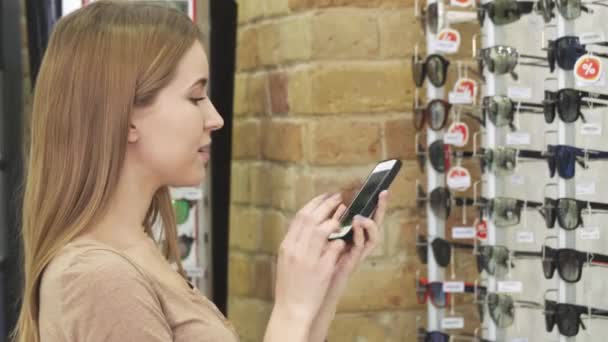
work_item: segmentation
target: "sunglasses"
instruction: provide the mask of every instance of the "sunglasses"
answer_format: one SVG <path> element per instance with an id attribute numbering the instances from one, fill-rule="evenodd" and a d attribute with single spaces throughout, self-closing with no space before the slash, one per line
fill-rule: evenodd
<path id="1" fill-rule="evenodd" d="M 426 122 L 432 130 L 437 131 L 443 129 L 447 122 L 447 117 L 452 105 L 446 101 L 441 99 L 434 99 L 428 103 L 426 107 L 421 107 L 414 105 L 414 126 L 418 131 L 422 129 Z"/>
<path id="2" fill-rule="evenodd" d="M 178 199 L 172 201 L 174 211 L 176 218 L 176 223 L 179 225 L 184 224 L 187 220 L 189 216 L 191 208 L 198 202 L 185 199 Z"/>
<path id="3" fill-rule="evenodd" d="M 537 63 L 518 63 L 519 58 L 526 58 L 535 60 L 544 61 L 546 58 L 536 56 L 521 54 L 513 47 L 504 45 L 499 45 L 486 48 L 480 50 L 478 61 L 479 73 L 483 74 L 484 65 L 488 67 L 489 72 L 498 75 L 510 74 L 514 80 L 518 80 L 518 76 L 514 69 L 518 64 L 531 66 L 546 67 L 546 65 Z"/>
<path id="4" fill-rule="evenodd" d="M 445 187 L 437 187 L 431 191 L 430 195 L 427 199 L 426 193 L 419 184 L 417 191 L 417 200 L 418 209 L 424 209 L 424 202 L 429 201 L 430 203 L 431 210 L 436 217 L 445 220 L 449 217 L 451 211 L 452 205 L 461 207 L 464 206 L 471 206 L 475 204 L 475 200 L 471 198 L 459 197 L 452 197 L 450 191 Z"/>
<path id="5" fill-rule="evenodd" d="M 477 267 L 479 274 L 483 269 L 489 274 L 495 276 L 504 276 L 510 267 L 514 267 L 513 263 L 509 264 L 510 259 L 542 258 L 542 252 L 524 251 L 518 251 L 514 250 L 510 251 L 506 246 L 497 246 L 483 245 L 481 246 L 477 246 L 477 256 L 476 254 Z"/>
<path id="6" fill-rule="evenodd" d="M 543 17 L 544 21 L 547 23 L 551 21 L 555 17 L 554 10 L 556 6 L 564 19 L 571 20 L 579 18 L 582 12 L 589 13 L 593 11 L 582 4 L 582 0 L 539 0 L 535 8 L 535 12 Z M 596 1 L 591 4 L 603 6 L 607 6 L 600 1 Z"/>
<path id="7" fill-rule="evenodd" d="M 556 40 L 549 40 L 548 45 L 547 53 L 550 70 L 552 72 L 554 71 L 556 62 L 559 67 L 564 70 L 573 70 L 575 63 L 579 58 L 588 53 L 586 46 L 580 43 L 579 37 L 575 36 L 564 36 Z M 593 53 L 594 56 L 608 58 L 608 54 Z M 608 46 L 608 43 L 598 43 L 595 45 Z"/>
<path id="8" fill-rule="evenodd" d="M 542 153 L 548 162 L 550 177 L 554 177 L 556 170 L 560 177 L 567 179 L 573 178 L 575 174 L 575 163 L 577 163 L 586 170 L 589 166 L 587 161 L 591 161 L 604 160 L 608 159 L 608 152 L 596 150 L 588 150 L 566 145 L 548 145 L 547 151 Z"/>
<path id="9" fill-rule="evenodd" d="M 423 62 L 420 56 L 412 56 L 412 73 L 414 81 L 417 87 L 421 87 L 426 77 L 428 78 L 432 85 L 436 87 L 442 87 L 446 81 L 447 70 L 450 63 L 447 59 L 440 55 L 436 54 L 429 55 Z"/>
<path id="10" fill-rule="evenodd" d="M 543 106 L 546 123 L 552 123 L 555 119 L 557 113 L 562 121 L 568 123 L 575 122 L 580 117 L 585 123 L 586 121 L 581 111 L 581 107 L 584 103 L 586 107 L 605 107 L 608 105 L 601 103 L 594 103 L 593 99 L 608 100 L 608 95 L 588 92 L 569 88 L 565 88 L 555 92 L 546 90 L 543 102 Z M 589 98 L 590 100 L 583 100 L 583 98 Z"/>
<path id="11" fill-rule="evenodd" d="M 584 224 L 583 223 L 582 216 L 582 211 L 588 209 L 608 212 L 608 203 L 591 202 L 579 200 L 571 198 L 558 198 L 560 199 L 544 198 L 544 204 L 540 211 L 541 215 L 544 217 L 547 228 L 554 228 L 556 219 L 562 229 L 567 230 L 573 230 Z"/>
<path id="12" fill-rule="evenodd" d="M 430 298 L 432 304 L 437 308 L 446 308 L 449 302 L 452 294 L 444 292 L 443 287 L 443 282 L 439 281 L 434 282 L 430 282 L 425 278 L 417 278 L 416 281 L 416 285 L 417 299 L 419 304 L 426 304 L 428 299 Z M 475 293 L 475 285 L 470 283 L 465 283 L 465 289 L 464 293 Z"/>
<path id="13" fill-rule="evenodd" d="M 508 294 L 488 293 L 483 300 L 478 300 L 478 310 L 480 315 L 480 319 L 483 320 L 484 316 L 484 308 L 487 306 L 490 317 L 497 327 L 502 328 L 507 328 L 513 325 L 515 317 L 515 308 L 539 309 L 543 309 L 543 306 L 539 303 L 529 301 L 515 300 Z"/>
<path id="14" fill-rule="evenodd" d="M 546 159 L 541 151 L 525 150 L 519 150 L 514 148 L 500 146 L 494 149 L 482 149 L 480 161 L 482 170 L 486 170 L 500 176 L 507 176 L 514 173 L 518 163 L 518 158 L 541 159 Z"/>
<path id="15" fill-rule="evenodd" d="M 417 342 L 449 342 L 459 340 L 467 340 L 473 342 L 490 342 L 490 341 L 474 335 L 465 333 L 455 334 L 450 335 L 439 331 L 428 331 L 423 328 L 418 328 L 417 335 Z"/>
<path id="16" fill-rule="evenodd" d="M 585 331 L 586 329 L 581 318 L 583 314 L 587 315 L 608 317 L 608 311 L 594 308 L 590 308 L 583 306 L 574 304 L 560 303 L 549 300 L 545 300 L 545 313 L 546 332 L 552 332 L 555 325 L 557 325 L 560 334 L 568 337 L 572 337 L 577 335 L 581 326 Z"/>
<path id="17" fill-rule="evenodd" d="M 480 5 L 477 9 L 477 14 L 479 23 L 483 27 L 485 19 L 486 13 L 494 25 L 506 25 L 518 21 L 523 14 L 528 14 L 532 12 L 534 7 L 534 1 L 499 0 L 494 0 L 494 1 Z"/>
<path id="18" fill-rule="evenodd" d="M 518 199 L 505 197 L 499 197 L 488 199 L 482 197 L 480 201 L 482 204 L 480 211 L 485 209 L 489 217 L 496 226 L 501 228 L 514 226 L 520 223 L 521 217 L 521 212 L 525 205 L 526 209 L 535 209 L 540 208 L 544 205 L 540 202 L 526 201 Z"/>
<path id="19" fill-rule="evenodd" d="M 194 238 L 191 237 L 186 235 L 180 235 L 178 238 L 178 246 L 180 255 L 180 259 L 183 260 L 187 258 L 190 255 L 190 251 L 194 241 Z"/>
<path id="20" fill-rule="evenodd" d="M 526 102 L 514 103 L 509 97 L 503 96 L 485 96 L 482 101 L 482 106 L 483 119 L 482 123 L 485 127 L 485 121 L 487 117 L 497 127 L 509 126 L 513 130 L 515 130 L 515 126 L 513 125 L 514 117 L 516 110 L 523 113 L 535 113 L 542 114 L 544 108 L 543 104 L 530 103 Z"/>
<path id="21" fill-rule="evenodd" d="M 420 21 L 422 28 L 422 30 L 426 32 L 428 26 L 429 31 L 434 34 L 437 34 L 440 26 L 443 27 L 443 19 L 440 24 L 440 20 L 438 3 L 430 3 L 426 9 L 422 8 L 421 18 L 422 20 Z"/>
<path id="22" fill-rule="evenodd" d="M 608 256 L 600 254 L 584 252 L 566 248 L 559 249 L 555 249 L 547 246 L 543 246 L 542 255 L 542 260 L 543 272 L 546 279 L 552 279 L 557 268 L 559 276 L 562 280 L 568 283 L 577 283 L 582 278 L 582 269 L 584 264 L 588 264 L 605 266 L 608 265 Z"/>
<path id="23" fill-rule="evenodd" d="M 424 167 L 426 163 L 427 154 L 428 155 L 431 165 L 436 172 L 440 173 L 444 173 L 452 157 L 453 158 L 470 158 L 474 156 L 473 151 L 452 151 L 450 145 L 445 145 L 442 139 L 438 139 L 429 145 L 428 152 L 424 152 L 424 147 L 420 144 L 418 144 L 418 148 L 416 152 L 418 164 L 421 172 L 424 172 Z"/>
<path id="24" fill-rule="evenodd" d="M 451 242 L 435 236 L 431 242 L 431 246 L 436 263 L 440 266 L 445 268 L 449 265 L 451 258 L 452 248 L 459 249 L 473 250 L 474 246 L 470 244 L 455 242 Z M 417 235 L 416 240 L 416 251 L 420 261 L 424 264 L 428 264 L 428 253 L 427 251 L 428 241 L 427 237 L 421 235 Z"/>

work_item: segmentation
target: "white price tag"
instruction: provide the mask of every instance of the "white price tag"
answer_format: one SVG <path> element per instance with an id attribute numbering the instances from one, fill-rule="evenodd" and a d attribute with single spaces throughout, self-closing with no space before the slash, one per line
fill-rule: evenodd
<path id="1" fill-rule="evenodd" d="M 531 231 L 518 231 L 516 234 L 516 241 L 519 243 L 534 243 L 535 241 L 534 237 L 534 233 Z"/>
<path id="2" fill-rule="evenodd" d="M 448 99 L 449 103 L 454 104 L 470 104 L 474 101 L 473 100 L 471 96 L 468 92 L 450 92 L 448 95 Z"/>
<path id="3" fill-rule="evenodd" d="M 452 230 L 452 238 L 455 239 L 471 239 L 476 237 L 476 231 L 474 227 L 453 227 Z"/>
<path id="4" fill-rule="evenodd" d="M 524 185 L 525 183 L 525 178 L 523 175 L 517 174 L 513 174 L 515 175 L 511 175 L 510 180 L 511 184 L 516 185 Z"/>
<path id="5" fill-rule="evenodd" d="M 464 282 L 460 281 L 446 281 L 444 282 L 443 283 L 443 291 L 446 293 L 463 293 L 465 290 L 465 286 Z"/>
<path id="6" fill-rule="evenodd" d="M 529 341 L 527 337 L 522 337 L 520 338 L 513 338 L 509 341 L 512 342 L 527 342 Z"/>
<path id="7" fill-rule="evenodd" d="M 434 49 L 440 52 L 448 53 L 449 54 L 458 52 L 459 42 L 455 41 L 437 40 L 436 40 L 433 45 Z"/>
<path id="8" fill-rule="evenodd" d="M 446 317 L 441 320 L 441 328 L 444 329 L 460 329 L 464 328 L 464 318 L 462 317 Z"/>
<path id="9" fill-rule="evenodd" d="M 474 5 L 473 1 L 469 0 L 450 0 L 450 5 L 456 7 L 466 8 Z"/>
<path id="10" fill-rule="evenodd" d="M 596 193 L 596 189 L 595 182 L 593 181 L 579 181 L 576 185 L 576 195 L 593 195 Z"/>
<path id="11" fill-rule="evenodd" d="M 600 124 L 594 123 L 585 123 L 581 125 L 580 131 L 581 135 L 586 135 L 597 136 L 602 135 L 602 127 Z"/>
<path id="12" fill-rule="evenodd" d="M 186 270 L 187 275 L 193 278 L 203 278 L 204 276 L 204 269 L 199 267 L 184 267 L 185 272 Z"/>
<path id="13" fill-rule="evenodd" d="M 523 288 L 523 283 L 520 281 L 499 281 L 497 284 L 497 292 L 510 293 L 518 293 L 522 292 Z"/>
<path id="14" fill-rule="evenodd" d="M 458 177 L 453 177 L 447 178 L 448 187 L 453 190 L 465 188 L 465 189 L 470 187 L 471 185 L 471 178 L 466 176 L 456 176 Z"/>
<path id="15" fill-rule="evenodd" d="M 596 32 L 589 32 L 581 33 L 579 36 L 579 40 L 580 44 L 584 45 L 588 44 L 605 42 L 606 41 L 605 37 L 604 32 L 598 31 Z"/>
<path id="16" fill-rule="evenodd" d="M 530 143 L 531 137 L 530 139 L 530 134 L 526 132 L 511 132 L 507 134 L 506 141 L 507 145 L 529 145 Z"/>
<path id="17" fill-rule="evenodd" d="M 454 145 L 460 146 L 460 145 L 464 139 L 464 135 L 460 132 L 450 132 L 444 134 L 444 142 L 445 144 Z"/>
<path id="18" fill-rule="evenodd" d="M 599 240 L 600 238 L 600 232 L 598 227 L 584 227 L 579 229 L 579 236 L 581 240 Z"/>
<path id="19" fill-rule="evenodd" d="M 508 87 L 508 97 L 509 97 L 515 100 L 526 100 L 532 98 L 532 88 L 528 87 Z M 515 105 L 517 105 L 516 102 Z"/>

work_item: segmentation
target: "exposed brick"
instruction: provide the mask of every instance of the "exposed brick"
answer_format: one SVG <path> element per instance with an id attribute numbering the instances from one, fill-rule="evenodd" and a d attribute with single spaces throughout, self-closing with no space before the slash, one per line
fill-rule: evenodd
<path id="1" fill-rule="evenodd" d="M 271 190 L 271 204 L 273 208 L 288 210 L 294 210 L 295 198 L 294 189 L 293 189 L 295 178 L 295 172 L 290 168 L 277 165 L 272 165 L 271 170 L 270 186 Z"/>
<path id="2" fill-rule="evenodd" d="M 290 0 L 289 5 L 292 10 L 302 10 L 312 8 L 342 7 L 360 7 L 364 8 L 383 7 L 388 7 L 392 8 L 397 7 L 413 7 L 414 1 L 412 0 Z"/>
<path id="3" fill-rule="evenodd" d="M 266 114 L 269 109 L 269 98 L 267 88 L 267 78 L 268 78 L 266 73 L 258 73 L 249 76 L 248 81 L 247 91 L 248 95 L 246 101 L 248 101 L 248 112 L 253 115 L 260 114 Z"/>
<path id="4" fill-rule="evenodd" d="M 263 155 L 266 159 L 280 161 L 301 161 L 303 156 L 302 135 L 302 123 L 273 119 L 264 121 L 263 138 Z"/>
<path id="5" fill-rule="evenodd" d="M 312 47 L 311 15 L 299 15 L 294 17 L 290 17 L 281 21 L 280 26 L 280 54 L 283 62 L 306 61 L 310 59 Z"/>
<path id="6" fill-rule="evenodd" d="M 270 17 L 282 15 L 288 13 L 289 9 L 289 0 L 265 0 L 260 2 L 265 3 L 265 16 Z M 250 0 L 248 1 L 255 2 Z"/>
<path id="7" fill-rule="evenodd" d="M 400 210 L 390 213 L 385 217 L 386 229 L 388 234 L 387 243 L 387 252 L 389 257 L 393 257 L 399 255 L 405 255 L 413 257 L 416 257 L 415 246 L 416 225 L 420 224 L 419 232 L 422 234 L 426 234 L 426 226 L 421 224 L 414 210 Z"/>
<path id="8" fill-rule="evenodd" d="M 262 206 L 266 206 L 270 205 L 271 201 L 272 191 L 268 184 L 270 178 L 271 180 L 271 166 L 267 163 L 257 163 L 251 166 L 249 176 L 250 174 L 251 197 L 250 197 L 252 205 Z"/>
<path id="9" fill-rule="evenodd" d="M 286 113 L 289 111 L 288 94 L 288 78 L 287 73 L 283 72 L 277 72 L 269 74 L 269 89 L 271 104 L 271 110 L 273 114 L 282 113 Z"/>
<path id="10" fill-rule="evenodd" d="M 235 116 L 240 116 L 244 115 L 248 113 L 248 103 L 249 103 L 247 95 L 248 78 L 247 74 L 240 73 L 235 76 L 234 99 L 234 106 L 233 111 Z"/>
<path id="11" fill-rule="evenodd" d="M 289 222 L 285 215 L 279 211 L 273 210 L 266 210 L 263 215 L 262 222 L 262 232 L 260 248 L 261 251 L 270 254 L 276 254 L 281 243 L 287 233 Z"/>
<path id="12" fill-rule="evenodd" d="M 233 203 L 249 203 L 251 196 L 250 170 L 248 164 L 243 162 L 232 162 L 231 169 L 231 199 Z"/>
<path id="13" fill-rule="evenodd" d="M 404 115 L 402 118 L 386 121 L 384 127 L 387 158 L 408 159 L 415 159 L 416 157 L 414 142 L 414 137 L 416 133 L 411 120 L 412 114 Z"/>
<path id="14" fill-rule="evenodd" d="M 237 38 L 236 66 L 238 70 L 248 70 L 257 67 L 260 63 L 258 52 L 258 37 L 256 29 L 253 26 L 248 28 L 243 28 L 238 31 Z"/>
<path id="15" fill-rule="evenodd" d="M 334 10 L 321 13 L 313 17 L 312 27 L 313 37 L 313 42 L 312 49 L 314 58 L 327 59 L 369 58 L 378 56 L 379 47 L 378 36 L 378 25 L 375 14 L 362 12 L 357 10 Z"/>
<path id="16" fill-rule="evenodd" d="M 309 114 L 313 111 L 311 98 L 312 94 L 311 72 L 312 68 L 310 67 L 303 67 L 289 73 L 288 78 L 289 78 L 288 87 L 288 101 L 291 113 L 289 114 Z"/>
<path id="17" fill-rule="evenodd" d="M 230 296 L 251 295 L 252 277 L 254 273 L 254 265 L 250 257 L 241 253 L 233 251 L 229 253 L 229 261 L 228 290 Z"/>
<path id="18" fill-rule="evenodd" d="M 259 18 L 263 17 L 265 9 L 265 4 L 267 0 L 263 1 L 239 0 L 238 3 L 238 20 L 239 24 L 245 23 Z"/>
<path id="19" fill-rule="evenodd" d="M 245 251 L 256 251 L 258 248 L 260 239 L 261 219 L 262 218 L 261 211 L 258 209 L 239 206 L 232 206 L 230 214 L 230 247 Z"/>
<path id="20" fill-rule="evenodd" d="M 320 65 L 312 70 L 311 79 L 312 90 L 311 95 L 312 109 L 313 113 L 362 113 L 395 110 L 403 110 L 411 106 L 412 94 L 410 70 L 408 63 L 394 62 L 383 62 L 379 63 L 348 63 L 325 65 Z"/>
<path id="21" fill-rule="evenodd" d="M 258 52 L 261 64 L 264 66 L 269 66 L 278 64 L 280 57 L 280 36 L 279 25 L 275 22 L 269 22 L 258 25 L 257 29 L 258 39 Z"/>
<path id="22" fill-rule="evenodd" d="M 253 299 L 237 296 L 233 296 L 228 298 L 228 317 L 235 327 L 241 337 L 241 341 L 246 342 L 263 341 L 265 332 L 272 310 L 273 304 L 265 300 Z"/>
<path id="23" fill-rule="evenodd" d="M 313 123 L 311 129 L 311 141 L 312 149 L 310 157 L 311 164 L 327 165 L 362 164 L 378 160 L 382 154 L 382 150 L 380 136 L 380 123 L 373 121 L 362 121 L 331 119 L 322 119 Z"/>
<path id="24" fill-rule="evenodd" d="M 414 44 L 418 43 L 420 53 L 424 52 L 426 40 L 418 21 L 414 16 L 413 8 L 401 11 L 382 11 L 378 20 L 379 26 L 380 56 L 384 58 L 397 58 L 410 57 L 414 51 Z"/>
<path id="25" fill-rule="evenodd" d="M 259 157 L 261 148 L 260 137 L 260 124 L 259 120 L 238 120 L 234 122 L 233 141 L 233 158 L 238 159 L 255 158 Z"/>
<path id="26" fill-rule="evenodd" d="M 416 180 L 419 179 L 425 184 L 425 182 L 422 177 L 420 177 L 418 166 L 411 162 L 409 163 L 404 163 L 399 173 L 396 177 L 389 190 L 391 199 L 389 202 L 389 208 L 415 208 L 416 206 L 415 196 L 416 186 Z"/>
<path id="27" fill-rule="evenodd" d="M 377 314 L 337 314 L 336 317 L 332 323 L 328 335 L 328 340 L 333 341 L 386 341 L 386 334 L 385 336 L 386 327 L 377 320 Z"/>
<path id="28" fill-rule="evenodd" d="M 272 273 L 272 258 L 263 256 L 265 257 L 258 257 L 251 261 L 249 261 L 253 263 L 252 282 L 252 286 L 253 296 L 257 298 L 263 299 L 270 300 L 272 299 L 274 283 Z"/>

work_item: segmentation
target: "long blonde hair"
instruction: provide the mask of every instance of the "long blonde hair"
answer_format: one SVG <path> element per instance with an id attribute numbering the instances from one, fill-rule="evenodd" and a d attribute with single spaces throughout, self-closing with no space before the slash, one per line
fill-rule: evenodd
<path id="1" fill-rule="evenodd" d="M 16 342 L 39 342 L 39 291 L 41 276 L 45 268 L 62 247 L 103 215 L 119 179 L 125 158 L 129 120 L 134 107 L 153 104 L 157 93 L 172 80 L 179 60 L 196 41 L 203 43 L 203 35 L 188 16 L 176 10 L 124 1 L 99 1 L 86 6 L 60 19 L 56 24 L 43 59 L 35 88 L 33 108 L 26 130 L 25 180 L 23 198 L 22 234 L 24 246 L 24 289 L 19 318 L 11 339 Z M 163 253 L 168 260 L 177 264 L 179 272 L 184 275 L 177 248 L 176 223 L 168 187 L 164 185 L 155 193 L 143 223 L 146 233 L 153 237 L 152 226 L 159 214 L 166 241 Z"/>

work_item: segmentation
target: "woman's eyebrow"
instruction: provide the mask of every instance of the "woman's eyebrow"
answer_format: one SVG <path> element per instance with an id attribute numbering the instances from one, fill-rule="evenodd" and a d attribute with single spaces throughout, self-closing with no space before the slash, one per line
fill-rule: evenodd
<path id="1" fill-rule="evenodd" d="M 195 86 L 199 85 L 204 88 L 207 84 L 208 83 L 208 79 L 204 77 L 200 77 L 195 83 L 191 85 L 189 89 L 193 89 Z"/>

